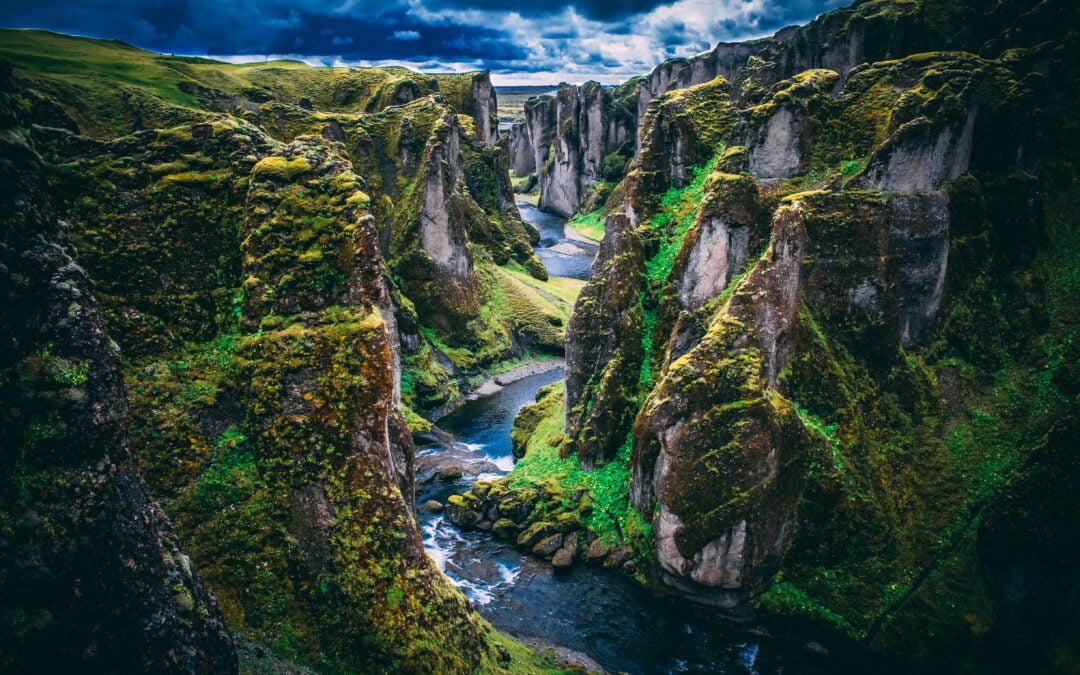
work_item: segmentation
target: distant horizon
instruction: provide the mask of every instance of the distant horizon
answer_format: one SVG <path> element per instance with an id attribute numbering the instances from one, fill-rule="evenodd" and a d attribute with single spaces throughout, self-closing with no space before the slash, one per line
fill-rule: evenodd
<path id="1" fill-rule="evenodd" d="M 423 73 L 489 70 L 495 86 L 544 86 L 561 82 L 577 84 L 592 80 L 611 86 L 648 72 L 665 60 L 708 52 L 717 42 L 750 40 L 768 36 L 785 27 L 808 22 L 824 12 L 849 4 L 849 0 L 630 0 L 580 0 L 555 8 L 522 8 L 506 0 L 343 0 L 329 7 L 317 0 L 270 0 L 253 9 L 215 3 L 210 0 L 186 0 L 167 6 L 148 0 L 120 0 L 105 8 L 92 0 L 59 0 L 51 4 L 12 0 L 0 8 L 0 25 L 50 31 L 80 37 L 118 41 L 157 53 L 213 59 L 229 63 L 253 63 L 270 60 L 297 60 L 316 67 L 404 67 Z"/>

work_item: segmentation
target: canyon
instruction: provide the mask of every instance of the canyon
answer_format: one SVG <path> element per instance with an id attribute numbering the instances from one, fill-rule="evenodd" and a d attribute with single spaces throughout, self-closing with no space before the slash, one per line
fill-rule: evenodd
<path id="1" fill-rule="evenodd" d="M 399 68 L 320 68 L 286 60 L 236 65 L 35 30 L 0 30 L 0 165 L 8 184 L 0 202 L 0 413 L 5 477 L 0 488 L 0 667 L 7 671 L 262 672 L 270 662 L 302 672 L 554 673 L 566 668 L 609 671 L 926 672 L 1074 672 L 1080 660 L 1077 404 L 1078 201 L 1080 22 L 1072 3 L 863 0 L 757 41 L 721 44 L 616 86 L 563 84 L 524 103 L 520 121 L 500 133 L 498 92 L 488 73 L 426 74 Z"/>

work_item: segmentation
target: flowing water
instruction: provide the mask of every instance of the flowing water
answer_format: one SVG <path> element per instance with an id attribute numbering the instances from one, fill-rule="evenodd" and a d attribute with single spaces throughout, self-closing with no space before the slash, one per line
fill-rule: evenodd
<path id="1" fill-rule="evenodd" d="M 547 268 L 550 275 L 582 279 L 587 278 L 592 260 L 598 248 L 596 244 L 582 239 L 567 236 L 566 219 L 543 212 L 530 204 L 520 201 L 516 203 L 523 219 L 535 227 L 540 232 L 540 240 L 534 250 Z"/>
<path id="2" fill-rule="evenodd" d="M 609 671 L 633 673 L 740 673 L 822 672 L 813 667 L 811 655 L 757 634 L 737 631 L 680 602 L 656 596 L 621 574 L 578 563 L 570 574 L 554 574 L 550 564 L 526 556 L 489 533 L 459 531 L 438 514 L 417 508 L 427 551 L 453 583 L 459 586 L 486 619 L 511 635 L 537 640 L 583 653 Z M 538 389 L 565 376 L 560 368 L 510 383 L 495 394 L 471 401 L 439 420 L 438 425 L 458 438 L 453 450 L 487 462 L 488 473 L 418 486 L 418 506 L 431 499 L 444 502 L 449 495 L 465 492 L 474 480 L 496 478 L 513 468 L 510 431 L 516 412 L 533 400 Z M 566 241 L 562 220 L 522 206 L 522 215 L 542 231 L 541 248 Z M 587 272 L 596 246 L 577 254 L 543 260 L 552 269 Z M 420 451 L 426 453 L 443 451 L 436 445 Z"/>

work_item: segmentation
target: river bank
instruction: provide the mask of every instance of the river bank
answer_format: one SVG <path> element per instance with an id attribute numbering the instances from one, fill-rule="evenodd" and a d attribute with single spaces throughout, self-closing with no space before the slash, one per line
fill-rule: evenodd
<path id="1" fill-rule="evenodd" d="M 498 629 L 539 646 L 558 645 L 572 662 L 572 653 L 582 653 L 606 671 L 638 674 L 697 672 L 811 673 L 830 672 L 820 665 L 821 656 L 761 633 L 723 623 L 714 613 L 655 595 L 623 573 L 578 562 L 566 573 L 556 573 L 551 564 L 531 556 L 486 531 L 462 531 L 449 523 L 442 511 L 424 508 L 429 500 L 445 504 L 451 495 L 465 493 L 478 481 L 497 481 L 514 467 L 509 431 L 520 408 L 533 401 L 539 389 L 564 377 L 562 370 L 551 370 L 508 383 L 496 393 L 471 400 L 438 421 L 438 425 L 455 439 L 447 445 L 422 448 L 418 460 L 450 452 L 457 458 L 475 463 L 474 469 L 455 476 L 431 478 L 417 485 L 417 510 L 426 551 L 440 569 L 470 600 L 480 613 Z"/>
<path id="2" fill-rule="evenodd" d="M 494 375 L 486 379 L 472 391 L 461 399 L 460 404 L 498 393 L 507 385 L 532 376 L 563 368 L 565 364 L 564 358 L 552 357 L 554 358 L 539 360 L 516 367 L 504 373 Z"/>

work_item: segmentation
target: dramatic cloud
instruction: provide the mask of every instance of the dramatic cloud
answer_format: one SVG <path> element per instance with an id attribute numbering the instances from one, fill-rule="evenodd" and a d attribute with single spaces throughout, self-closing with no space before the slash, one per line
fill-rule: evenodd
<path id="1" fill-rule="evenodd" d="M 585 0 L 560 5 L 516 0 L 319 0 L 124 0 L 5 0 L 0 5 L 0 26 L 42 28 L 90 36 L 117 39 L 145 48 L 170 53 L 209 55 L 234 61 L 254 60 L 269 56 L 290 56 L 321 64 L 352 65 L 402 65 L 422 69 L 491 69 L 496 83 L 548 83 L 594 79 L 610 84 L 646 72 L 663 59 L 703 52 L 719 41 L 761 37 L 844 4 L 845 0 Z"/>

